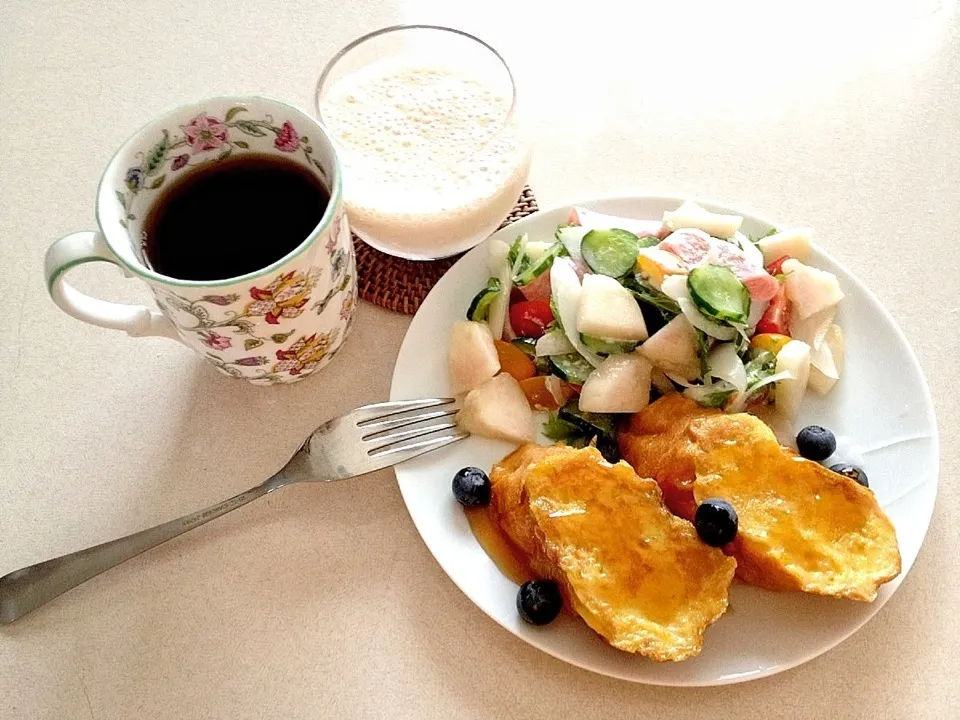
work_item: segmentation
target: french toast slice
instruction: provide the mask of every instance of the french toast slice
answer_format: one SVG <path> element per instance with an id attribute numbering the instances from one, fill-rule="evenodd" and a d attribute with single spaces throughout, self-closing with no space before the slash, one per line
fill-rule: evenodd
<path id="1" fill-rule="evenodd" d="M 690 422 L 698 418 L 722 415 L 721 410 L 703 407 L 680 394 L 665 395 L 631 417 L 628 424 L 619 434 L 619 445 L 622 457 L 634 468 L 638 475 L 655 479 L 662 490 L 667 507 L 675 514 L 692 522 L 697 505 L 693 490 L 693 484 L 696 478 L 695 460 L 700 453 L 696 437 L 690 433 Z"/>
<path id="2" fill-rule="evenodd" d="M 753 415 L 740 414 L 692 420 L 690 430 L 702 452 L 696 459 L 696 479 L 692 487 L 697 503 L 709 498 L 721 498 L 731 503 L 739 515 L 739 529 L 731 551 L 738 561 L 738 577 L 751 584 L 776 590 L 795 590 L 821 595 L 865 601 L 875 600 L 879 587 L 897 576 L 902 569 L 895 529 L 880 507 L 873 493 L 850 479 L 782 447 L 769 427 Z"/>
<path id="3" fill-rule="evenodd" d="M 721 498 L 731 503 L 740 517 L 737 538 L 725 550 L 738 559 L 737 577 L 750 584 L 773 590 L 795 591 L 867 601 L 875 599 L 878 588 L 899 574 L 901 566 L 895 531 L 872 492 L 779 444 L 769 427 L 751 414 L 726 415 L 678 395 L 663 397 L 633 417 L 620 436 L 621 454 L 641 474 L 648 474 L 659 483 L 670 508 L 679 515 L 692 520 L 698 503 L 708 498 Z"/>
<path id="4" fill-rule="evenodd" d="M 614 647 L 659 661 L 680 661 L 700 653 L 705 629 L 726 611 L 729 586 L 735 572 L 735 560 L 701 542 L 692 525 L 668 512 L 656 482 L 639 477 L 624 463 L 609 465 L 595 448 L 576 449 L 565 447 L 542 448 L 526 445 L 503 460 L 490 474 L 492 515 L 517 547 L 529 555 L 532 569 L 541 576 L 558 582 L 569 605 L 598 633 Z"/>

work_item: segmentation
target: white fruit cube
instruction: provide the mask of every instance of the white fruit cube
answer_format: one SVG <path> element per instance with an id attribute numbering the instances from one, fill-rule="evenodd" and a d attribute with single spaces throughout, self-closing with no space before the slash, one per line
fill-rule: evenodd
<path id="1" fill-rule="evenodd" d="M 785 230 L 761 239 L 758 244 L 759 248 L 762 253 L 764 265 L 768 265 L 781 257 L 788 256 L 805 263 L 809 256 L 813 233 L 812 228 L 804 227 Z"/>
<path id="2" fill-rule="evenodd" d="M 457 417 L 459 427 L 474 435 L 519 443 L 533 441 L 533 413 L 519 384 L 512 376 L 503 373 L 488 380 L 468 393 Z"/>
<path id="3" fill-rule="evenodd" d="M 585 412 L 606 413 L 631 413 L 638 412 L 649 404 L 652 367 L 650 362 L 643 356 L 635 352 L 612 355 L 605 360 L 602 365 L 589 375 L 582 388 L 579 403 L 580 410 Z"/>
<path id="4" fill-rule="evenodd" d="M 450 333 L 449 358 L 449 367 L 451 382 L 451 391 L 454 395 L 469 391 L 491 378 L 500 370 L 500 362 L 490 329 L 486 324 L 464 320 L 455 323 Z"/>
<path id="5" fill-rule="evenodd" d="M 580 333 L 603 339 L 637 342 L 646 339 L 648 335 L 643 315 L 637 302 L 631 293 L 612 277 L 598 274 L 588 274 L 583 277 L 580 301 L 577 317 L 577 329 Z"/>

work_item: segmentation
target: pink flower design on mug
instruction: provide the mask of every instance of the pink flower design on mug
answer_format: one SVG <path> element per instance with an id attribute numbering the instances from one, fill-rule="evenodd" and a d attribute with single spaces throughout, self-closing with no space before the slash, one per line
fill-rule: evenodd
<path id="1" fill-rule="evenodd" d="M 187 142 L 195 153 L 211 150 L 221 147 L 227 139 L 228 128 L 218 118 L 209 117 L 205 112 L 195 117 L 186 125 L 180 127 L 184 131 Z"/>
<path id="2" fill-rule="evenodd" d="M 174 158 L 171 164 L 171 170 L 175 171 L 181 169 L 187 165 L 189 160 L 189 154 L 181 154 Z"/>
<path id="3" fill-rule="evenodd" d="M 199 334 L 203 343 L 212 349 L 219 351 L 223 351 L 229 349 L 232 344 L 231 338 L 220 334 L 214 331 L 208 331 L 204 332 L 200 332 Z"/>
<path id="4" fill-rule="evenodd" d="M 286 152 L 295 152 L 299 147 L 300 139 L 298 134 L 289 121 L 283 123 L 280 131 L 274 143 L 275 147 L 280 150 Z"/>

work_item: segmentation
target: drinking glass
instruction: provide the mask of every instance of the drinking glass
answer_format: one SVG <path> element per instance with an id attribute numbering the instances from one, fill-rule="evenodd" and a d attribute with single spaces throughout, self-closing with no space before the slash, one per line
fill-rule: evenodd
<path id="1" fill-rule="evenodd" d="M 475 246 L 497 228 L 515 205 L 530 172 L 531 142 L 520 120 L 514 77 L 501 55 L 487 43 L 461 30 L 431 25 L 400 25 L 377 30 L 355 40 L 338 52 L 324 68 L 316 87 L 316 111 L 336 146 L 344 171 L 344 203 L 351 227 L 364 242 L 385 253 L 416 260 L 429 260 L 457 254 Z"/>

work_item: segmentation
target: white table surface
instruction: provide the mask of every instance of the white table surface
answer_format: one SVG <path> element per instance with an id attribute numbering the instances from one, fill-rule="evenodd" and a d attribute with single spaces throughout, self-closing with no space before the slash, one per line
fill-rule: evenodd
<path id="1" fill-rule="evenodd" d="M 647 190 L 718 198 L 785 223 L 813 224 L 820 242 L 873 288 L 909 336 L 933 389 L 943 442 L 940 493 L 926 544 L 902 588 L 874 620 L 840 647 L 799 669 L 749 684 L 718 689 L 668 689 L 637 686 L 592 675 L 545 656 L 493 624 L 446 579 L 409 522 L 390 470 L 341 484 L 290 487 L 104 574 L 0 632 L 0 718 L 234 718 L 763 717 L 937 718 L 954 716 L 960 703 L 959 533 L 960 332 L 960 23 L 955 0 L 637 3 L 544 3 L 389 0 L 216 2 L 89 0 L 3 0 L 0 9 L 0 379 L 0 574 L 181 515 L 256 484 L 280 465 L 314 426 L 343 410 L 387 397 L 391 367 L 409 319 L 362 304 L 355 333 L 334 363 L 318 377 L 288 388 L 256 388 L 219 376 L 183 347 L 160 339 L 139 339 L 83 325 L 57 310 L 44 291 L 40 264 L 47 244 L 73 230 L 94 228 L 94 189 L 112 150 L 143 122 L 180 102 L 218 94 L 258 92 L 308 107 L 321 65 L 339 46 L 370 29 L 398 22 L 442 22 L 479 33 L 504 52 L 517 73 L 539 142 L 531 180 L 543 208 L 590 197 Z M 97 263 L 73 275 L 82 289 L 115 300 L 147 300 L 147 290 Z"/>

